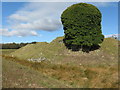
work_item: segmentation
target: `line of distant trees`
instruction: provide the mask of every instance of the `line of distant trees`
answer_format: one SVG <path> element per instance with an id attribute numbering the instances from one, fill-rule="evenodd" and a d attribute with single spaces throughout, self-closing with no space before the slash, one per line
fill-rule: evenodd
<path id="1" fill-rule="evenodd" d="M 0 44 L 0 49 L 18 49 L 28 44 L 35 44 L 37 42 L 33 42 L 29 43 L 10 43 Z"/>

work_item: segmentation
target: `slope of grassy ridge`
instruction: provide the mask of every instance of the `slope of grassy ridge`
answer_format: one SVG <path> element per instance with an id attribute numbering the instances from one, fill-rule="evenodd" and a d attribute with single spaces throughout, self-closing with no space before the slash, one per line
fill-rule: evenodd
<path id="1" fill-rule="evenodd" d="M 58 88 L 65 87 L 63 88 L 67 87 L 71 87 L 69 86 L 68 86 L 63 83 L 62 82 L 48 76 L 44 75 L 44 74 L 32 69 L 28 67 L 18 63 L 19 62 L 15 62 L 13 59 L 15 58 L 4 58 L 3 56 L 2 65 L 3 68 L 2 73 L 2 82 L 3 88 L 56 88 L 56 87 Z"/>
<path id="2" fill-rule="evenodd" d="M 35 57 L 39 57 L 40 53 L 40 52 L 43 48 L 44 50 L 45 48 L 47 44 L 48 43 L 42 42 L 34 44 L 29 44 L 21 48 L 14 52 L 13 53 L 15 54 L 12 54 L 21 58 L 27 59 L 28 58 Z M 42 48 L 41 47 L 42 45 Z"/>
<path id="3" fill-rule="evenodd" d="M 60 53 L 62 53 L 62 52 L 65 48 L 63 43 L 59 43 L 59 39 L 58 41 L 57 39 L 55 40 L 49 44 L 45 42 L 39 42 L 35 44 L 29 44 L 12 53 L 12 55 L 17 56 L 15 57 L 20 57 L 21 59 L 36 58 L 45 57 L 49 59 L 55 58 L 54 57 L 54 56 Z M 58 38 L 61 40 L 60 38 L 63 38 L 61 37 Z M 58 42 L 56 42 L 57 40 Z"/>
<path id="4" fill-rule="evenodd" d="M 111 38 L 106 38 L 102 44 L 101 46 L 101 50 L 102 50 L 107 53 L 111 55 L 118 55 L 118 40 Z"/>
<path id="5" fill-rule="evenodd" d="M 71 63 L 78 64 L 82 63 L 85 64 L 102 63 L 102 64 L 107 62 L 107 63 L 111 62 L 112 63 L 116 63 L 117 61 L 117 52 L 118 46 L 117 48 L 118 44 L 117 43 L 118 41 L 114 39 L 110 38 L 105 38 L 104 42 L 101 44 L 101 48 L 97 50 L 92 51 L 89 53 L 85 53 L 81 51 L 77 52 L 73 52 L 70 50 L 66 49 L 66 48 L 62 42 L 63 37 L 59 37 L 57 38 L 50 43 L 40 42 L 39 42 L 35 44 L 26 45 L 26 46 L 19 49 L 12 53 L 10 54 L 21 59 L 25 59 L 34 58 L 36 59 L 41 57 L 45 57 L 47 59 L 45 60 L 50 60 L 51 62 L 58 63 Z"/>

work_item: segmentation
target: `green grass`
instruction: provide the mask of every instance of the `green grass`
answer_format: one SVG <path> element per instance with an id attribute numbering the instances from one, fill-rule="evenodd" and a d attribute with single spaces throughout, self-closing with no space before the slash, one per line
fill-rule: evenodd
<path id="1" fill-rule="evenodd" d="M 102 50 L 106 53 L 110 54 L 111 55 L 118 55 L 118 40 L 111 38 L 106 38 L 102 44 L 101 46 L 101 50 Z"/>
<path id="2" fill-rule="evenodd" d="M 59 54 L 63 52 L 65 48 L 63 42 L 62 44 L 58 44 L 58 41 L 60 40 L 55 40 L 49 44 L 45 42 L 39 42 L 35 44 L 30 44 L 26 46 L 21 48 L 21 49 L 18 50 L 13 53 L 11 53 L 15 56 L 19 57 L 23 59 L 34 58 L 45 57 L 51 59 L 53 59 L 55 55 Z"/>
<path id="3" fill-rule="evenodd" d="M 56 87 L 56 88 L 63 87 L 82 88 L 114 88 L 118 87 L 119 82 L 118 81 L 118 64 L 117 55 L 118 57 L 117 51 L 118 47 L 117 46 L 117 40 L 109 38 L 106 38 L 102 44 L 100 49 L 93 51 L 92 51 L 89 53 L 85 53 L 80 51 L 78 52 L 73 52 L 67 49 L 61 41 L 64 38 L 62 37 L 58 37 L 58 38 L 54 40 L 50 43 L 43 42 L 39 42 L 35 44 L 30 44 L 23 47 L 11 53 L 6 55 L 2 55 L 6 62 L 5 64 L 7 65 L 7 62 L 11 62 L 10 66 L 11 64 L 11 66 L 16 64 L 17 66 L 22 65 L 21 67 L 24 67 L 29 68 L 30 72 L 32 69 L 33 71 L 41 73 L 41 74 L 46 76 L 46 78 L 50 77 L 53 81 L 49 81 L 49 79 L 45 83 L 44 82 L 45 86 L 43 84 L 39 84 L 44 86 L 41 87 Z M 31 58 L 38 58 L 40 57 L 46 57 L 46 60 L 41 62 L 42 63 L 35 63 L 27 61 L 26 59 Z M 58 82 L 54 85 L 54 83 L 52 83 L 54 80 Z M 50 86 L 45 84 L 48 84 L 48 82 L 52 82 Z M 39 77 L 44 81 L 45 78 L 42 78 L 42 76 Z M 13 69 L 8 68 L 8 71 Z M 4 66 L 5 68 L 8 66 Z M 10 75 L 7 76 L 11 77 Z M 36 79 L 37 77 L 39 81 L 39 79 L 37 76 Z M 13 61 L 14 64 L 12 64 Z M 33 72 L 32 72 L 33 74 L 35 73 Z M 29 76 L 33 77 L 30 75 L 29 75 Z M 60 82 L 60 87 L 59 85 Z"/>
<path id="4" fill-rule="evenodd" d="M 102 44 L 101 43 L 101 48 L 97 50 L 93 51 L 92 51 L 89 53 L 85 53 L 81 51 L 77 52 L 73 52 L 70 50 L 66 49 L 65 45 L 62 43 L 59 42 L 63 39 L 63 37 L 59 37 L 57 38 L 50 43 L 43 42 L 39 42 L 35 44 L 31 44 L 27 45 L 26 46 L 21 48 L 21 49 L 14 51 L 16 52 L 11 53 L 11 55 L 13 55 L 18 58 L 23 59 L 28 59 L 32 58 L 36 59 L 41 57 L 45 57 L 46 59 L 47 60 L 52 62 L 53 63 L 69 63 L 77 65 L 81 63 L 84 64 L 93 64 L 91 65 L 99 63 L 104 64 L 109 64 L 109 62 L 114 63 L 116 63 L 117 62 L 118 48 L 117 40 L 109 38 L 106 38 Z"/>

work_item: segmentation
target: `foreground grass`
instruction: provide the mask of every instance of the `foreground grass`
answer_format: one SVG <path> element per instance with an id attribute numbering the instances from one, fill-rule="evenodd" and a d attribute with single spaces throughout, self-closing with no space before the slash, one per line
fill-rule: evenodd
<path id="1" fill-rule="evenodd" d="M 65 84 L 61 87 L 64 87 L 65 85 L 69 87 L 78 88 L 78 87 L 81 88 L 117 88 L 118 86 L 118 78 L 117 67 L 115 65 L 111 66 L 102 66 L 101 68 L 101 65 L 95 66 L 94 67 L 81 65 L 80 66 L 76 66 L 72 65 L 74 66 L 67 64 L 53 64 L 47 61 L 47 62 L 36 63 L 25 61 L 27 60 L 21 60 L 17 58 L 13 57 L 15 58 L 8 56 L 4 56 L 2 57 L 9 61 L 15 62 L 23 65 L 26 66 L 30 67 L 32 69 L 36 70 L 45 75 L 55 79 L 56 80 L 60 80 L 58 81 L 63 83 Z M 53 85 L 54 85 L 52 82 L 51 88 L 52 86 Z M 60 86 L 56 86 L 54 87 L 58 87 Z M 43 78 L 42 78 L 43 80 L 45 79 Z M 48 82 L 50 82 L 49 79 Z M 4 67 L 6 67 L 5 65 Z"/>
<path id="2" fill-rule="evenodd" d="M 50 43 L 49 44 L 45 42 L 40 42 L 35 44 L 31 44 L 24 47 L 9 54 L 8 53 L 1 56 L 8 62 L 13 62 L 14 64 L 11 63 L 12 65 L 17 64 L 22 65 L 21 67 L 26 66 L 24 67 L 29 67 L 29 70 L 32 70 L 37 71 L 42 74 L 46 76 L 46 78 L 49 77 L 53 79 L 53 81 L 49 81 L 49 79 L 44 83 L 48 84 L 48 82 L 51 82 L 51 86 L 47 85 L 43 86 L 46 87 L 53 87 L 60 88 L 58 87 L 82 88 L 117 88 L 119 84 L 118 79 L 118 52 L 117 40 L 110 38 L 105 39 L 101 46 L 98 50 L 92 51 L 89 53 L 85 53 L 80 51 L 78 52 L 73 52 L 69 50 L 66 49 L 63 43 L 61 43 L 61 41 L 63 37 L 61 37 L 54 40 Z M 27 59 L 31 58 L 35 58 L 36 59 L 40 57 L 46 57 L 46 60 L 39 63 L 35 63 L 27 61 Z M 53 82 L 57 80 L 60 83 L 52 83 Z M 43 82 L 45 78 L 42 78 L 42 80 Z M 29 75 L 33 75 L 35 73 L 33 73 Z M 41 82 L 37 82 L 35 83 L 40 83 Z M 41 83 L 40 86 L 41 86 L 43 85 Z M 13 70 L 11 69 L 9 68 L 9 70 Z M 6 66 L 5 66 L 3 67 L 8 67 Z M 9 77 L 11 77 L 10 74 Z M 39 79 L 40 78 L 36 77 L 37 78 Z M 39 86 L 38 84 L 36 85 Z"/>
<path id="3" fill-rule="evenodd" d="M 2 55 L 0 55 L 0 56 L 2 59 L 2 85 L 3 88 L 53 88 L 57 87 L 62 88 L 72 87 L 64 84 L 64 83 L 57 80 L 48 76 L 44 75 L 44 74 L 39 72 L 32 68 L 26 66 L 29 66 L 27 65 L 22 65 L 22 63 L 18 62 L 18 59 L 17 58 L 9 57 L 8 55 L 13 52 L 17 50 L 18 49 L 1 49 Z M 25 63 L 27 63 L 26 61 Z"/>
<path id="4" fill-rule="evenodd" d="M 4 56 L 2 62 L 3 60 L 2 68 L 3 66 L 2 77 L 3 75 L 2 80 L 3 80 L 2 82 L 3 88 L 53 88 L 58 87 L 60 88 L 65 87 L 63 88 L 71 87 L 64 84 L 64 83 L 57 80 L 48 76 L 44 75 L 44 74 L 37 71 L 29 67 L 26 67 L 25 63 L 23 66 L 21 61 L 21 63 L 19 62 L 18 64 L 18 61 L 16 62 L 15 63 L 13 58 L 7 58 L 9 57 L 5 58 Z"/>

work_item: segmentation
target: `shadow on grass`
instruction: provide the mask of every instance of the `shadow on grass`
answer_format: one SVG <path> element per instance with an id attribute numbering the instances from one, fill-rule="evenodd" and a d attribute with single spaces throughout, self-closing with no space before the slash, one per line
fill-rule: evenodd
<path id="1" fill-rule="evenodd" d="M 89 47 L 90 46 L 85 46 L 73 45 L 68 45 L 64 43 L 67 49 L 69 49 L 73 51 L 80 51 L 80 50 L 84 52 L 89 53 L 91 51 L 93 51 L 99 49 L 101 47 L 98 45 L 93 45 Z"/>

